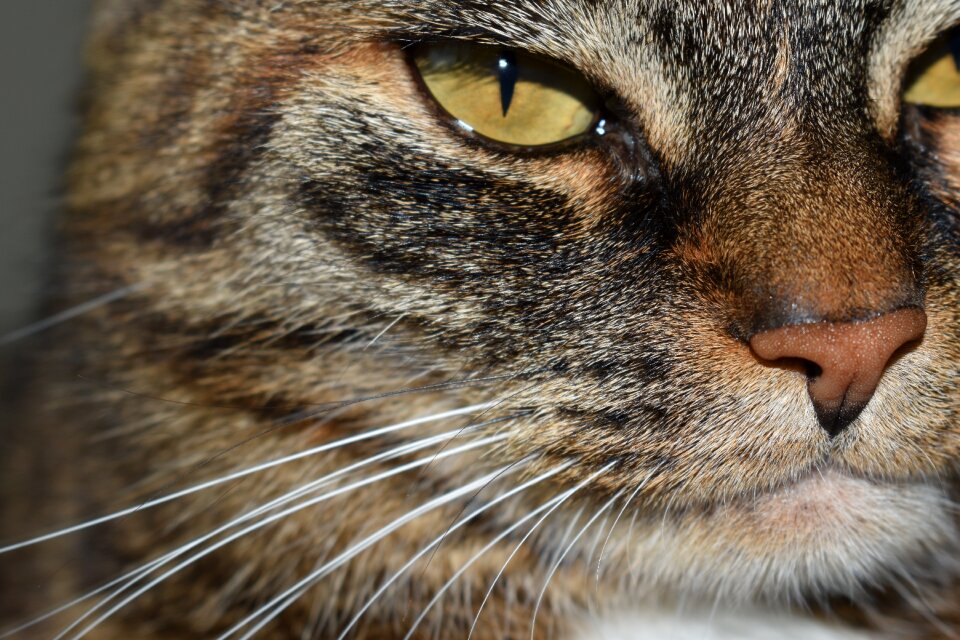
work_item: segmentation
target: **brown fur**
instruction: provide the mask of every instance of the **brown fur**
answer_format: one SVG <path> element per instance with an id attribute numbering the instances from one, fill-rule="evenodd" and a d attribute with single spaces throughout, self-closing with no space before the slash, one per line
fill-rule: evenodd
<path id="1" fill-rule="evenodd" d="M 429 500 L 503 467 L 489 487 L 431 511 L 381 540 L 311 587 L 263 632 L 271 637 L 334 637 L 393 572 L 471 509 L 554 467 L 563 471 L 458 529 L 376 601 L 355 629 L 356 638 L 401 637 L 440 587 L 477 552 L 543 502 L 585 483 L 520 546 L 537 517 L 490 547 L 427 615 L 415 637 L 466 637 L 484 594 L 492 588 L 474 638 L 528 638 L 535 602 L 566 542 L 607 505 L 553 575 L 534 629 L 538 638 L 557 638 L 582 612 L 651 596 L 812 607 L 912 639 L 960 635 L 957 497 L 960 322 L 957 192 L 960 187 L 960 118 L 898 104 L 898 77 L 926 41 L 960 20 L 955 2 L 924 11 L 911 2 L 744 3 L 733 18 L 715 2 L 506 2 L 102 0 L 95 16 L 86 125 L 72 165 L 56 303 L 67 306 L 124 286 L 129 294 L 68 324 L 37 351 L 40 365 L 24 428 L 12 428 L 3 533 L 12 540 L 371 429 L 487 401 L 491 408 L 297 461 L 38 548 L 0 556 L 8 621 L 53 606 L 302 484 L 417 438 L 500 420 L 445 444 L 370 466 L 335 482 L 334 487 L 491 435 L 503 440 L 334 498 L 244 537 L 165 581 L 98 627 L 95 638 L 188 638 L 220 634 L 337 554 Z M 444 36 L 505 43 L 573 65 L 611 96 L 612 126 L 606 138 L 535 155 L 513 154 L 459 134 L 421 90 L 403 48 L 411 42 Z M 745 341 L 755 332 L 785 323 L 859 320 L 907 306 L 924 308 L 930 322 L 923 342 L 899 355 L 858 422 L 834 440 L 818 427 L 801 371 L 760 363 Z"/>

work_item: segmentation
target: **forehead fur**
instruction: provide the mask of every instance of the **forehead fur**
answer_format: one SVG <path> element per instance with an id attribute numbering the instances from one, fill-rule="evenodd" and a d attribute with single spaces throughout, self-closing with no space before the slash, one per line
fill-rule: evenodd
<path id="1" fill-rule="evenodd" d="M 892 135 L 899 108 L 898 87 L 907 63 L 938 33 L 960 19 L 960 0 L 844 0 L 840 1 L 758 0 L 752 2 L 647 0 L 521 0 L 503 3 L 393 0 L 385 2 L 367 0 L 324 2 L 301 0 L 274 3 L 246 0 L 229 4 L 232 12 L 257 12 L 259 8 L 321 18 L 312 27 L 321 32 L 335 13 L 339 29 L 412 38 L 442 36 L 496 41 L 540 53 L 574 65 L 623 102 L 665 164 L 678 165 L 722 144 L 734 144 L 805 122 L 821 129 L 875 128 L 885 137 Z M 150 14 L 173 6 L 180 21 L 216 11 L 220 3 L 191 0 L 99 0 L 94 30 L 111 40 Z"/>
<path id="2" fill-rule="evenodd" d="M 490 39 L 558 58 L 579 68 L 624 101 L 654 147 L 688 158 L 742 135 L 742 128 L 781 128 L 800 121 L 822 128 L 876 127 L 888 136 L 899 109 L 897 90 L 905 65 L 937 34 L 960 18 L 960 2 L 935 0 L 808 2 L 801 0 L 762 0 L 757 2 L 629 0 L 560 0 L 549 2 L 415 2 L 363 3 L 359 11 L 396 21 L 397 28 L 409 34 L 440 35 Z"/>

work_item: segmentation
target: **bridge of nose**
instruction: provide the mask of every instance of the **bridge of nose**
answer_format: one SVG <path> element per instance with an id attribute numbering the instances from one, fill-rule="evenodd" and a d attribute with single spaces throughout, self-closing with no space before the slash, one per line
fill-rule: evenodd
<path id="1" fill-rule="evenodd" d="M 815 366 L 807 387 L 821 426 L 833 437 L 852 422 L 871 398 L 893 354 L 900 346 L 923 335 L 925 323 L 922 294 L 918 206 L 877 147 L 865 140 L 841 149 L 814 154 L 809 144 L 778 159 L 760 147 L 714 187 L 702 217 L 693 225 L 697 239 L 692 247 L 681 234 L 680 260 L 709 268 L 695 270 L 716 288 L 729 316 L 724 318 L 733 336 L 749 343 L 761 360 L 798 359 Z"/>
<path id="2" fill-rule="evenodd" d="M 768 157 L 743 170 L 749 177 L 731 176 L 726 187 L 717 190 L 699 227 L 699 237 L 712 246 L 705 253 L 718 260 L 736 307 L 732 312 L 742 337 L 779 326 L 824 321 L 836 322 L 868 317 L 907 306 L 920 306 L 917 250 L 916 205 L 883 160 L 865 144 L 852 146 L 847 153 L 848 166 L 842 166 L 834 153 L 809 154 L 780 162 Z"/>

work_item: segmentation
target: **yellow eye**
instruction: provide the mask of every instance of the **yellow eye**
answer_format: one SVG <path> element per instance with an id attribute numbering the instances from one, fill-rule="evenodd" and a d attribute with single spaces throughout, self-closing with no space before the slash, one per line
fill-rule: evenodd
<path id="1" fill-rule="evenodd" d="M 942 108 L 960 108 L 960 33 L 954 31 L 940 38 L 919 57 L 912 64 L 908 73 L 903 100 L 910 103 Z"/>
<path id="2" fill-rule="evenodd" d="M 519 51 L 500 47 L 459 43 L 424 44 L 415 52 L 414 61 L 427 88 L 443 109 L 467 129 L 495 141 L 511 145 L 530 147 L 548 145 L 576 137 L 593 129 L 597 125 L 600 101 L 585 78 L 576 72 L 544 59 Z"/>

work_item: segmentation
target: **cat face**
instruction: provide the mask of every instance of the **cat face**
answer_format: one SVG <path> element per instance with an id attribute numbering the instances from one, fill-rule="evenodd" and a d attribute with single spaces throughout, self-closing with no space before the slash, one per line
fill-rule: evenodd
<path id="1" fill-rule="evenodd" d="M 729 545 L 738 562 L 758 556 L 822 552 L 850 559 L 879 548 L 918 552 L 955 537 L 940 484 L 929 479 L 952 473 L 958 453 L 956 218 L 942 186 L 955 169 L 944 133 L 953 126 L 952 112 L 921 109 L 877 93 L 911 61 L 889 52 L 924 47 L 923 38 L 907 44 L 899 34 L 907 28 L 937 35 L 957 17 L 947 6 L 929 12 L 867 4 L 811 11 L 781 3 L 740 9 L 728 16 L 714 5 L 623 5 L 488 8 L 482 5 L 408 7 L 409 16 L 391 27 L 400 42 L 450 38 L 511 47 L 551 57 L 583 72 L 608 99 L 606 130 L 565 148 L 536 153 L 503 150 L 462 133 L 443 119 L 398 51 L 375 46 L 337 58 L 322 78 L 309 77 L 283 124 L 277 166 L 293 172 L 304 232 L 356 280 L 376 284 L 362 294 L 377 310 L 417 324 L 414 340 L 429 341 L 432 356 L 490 374 L 516 375 L 514 403 L 534 409 L 537 419 L 510 434 L 514 452 L 533 448 L 551 460 L 576 459 L 575 475 L 616 463 L 599 484 L 608 491 L 645 484 L 633 500 L 642 513 L 681 512 L 677 526 L 702 544 Z M 857 323 L 905 309 L 924 310 L 928 322 L 922 341 L 907 344 L 888 362 L 875 393 L 852 424 L 835 434 L 820 426 L 802 362 L 764 362 L 751 347 L 751 338 L 777 327 L 823 322 Z M 810 521 L 790 532 L 800 515 Z"/>
<path id="2" fill-rule="evenodd" d="M 512 421 L 490 427 L 500 440 L 495 450 L 426 472 L 442 487 L 473 472 L 524 461 L 523 477 L 560 468 L 540 489 L 553 496 L 590 478 L 560 512 L 593 511 L 629 496 L 630 535 L 616 528 L 609 554 L 624 558 L 642 549 L 628 569 L 658 584 L 731 596 L 843 593 L 937 559 L 944 574 L 959 540 L 951 504 L 960 449 L 958 366 L 960 359 L 960 264 L 956 191 L 960 180 L 960 118 L 954 110 L 900 102 L 908 65 L 932 40 L 960 21 L 960 8 L 950 2 L 762 2 L 733 7 L 717 2 L 518 2 L 241 3 L 229 12 L 185 1 L 133 16 L 107 10 L 96 50 L 101 81 L 96 109 L 73 177 L 74 243 L 102 275 L 145 286 L 119 314 L 129 327 L 147 320 L 135 308 L 150 307 L 150 341 L 166 344 L 162 357 L 124 360 L 123 370 L 163 370 L 162 379 L 208 404 L 307 406 L 430 383 L 430 392 L 349 414 L 367 425 L 373 415 L 415 416 L 418 409 L 491 402 Z M 423 82 L 416 56 L 452 42 L 548 60 L 580 75 L 597 97 L 596 123 L 562 145 L 508 146 L 465 129 Z M 180 452 L 214 417 L 173 429 Z M 565 522 L 559 517 L 537 533 L 543 547 L 554 551 Z M 211 451 L 237 437 L 221 427 L 216 445 L 198 445 Z M 150 440 L 139 455 L 171 456 Z M 194 336 L 186 348 L 169 338 Z M 531 497 L 512 513 L 540 504 Z M 271 432 L 262 446 L 284 442 Z"/>

